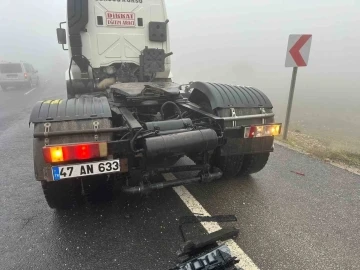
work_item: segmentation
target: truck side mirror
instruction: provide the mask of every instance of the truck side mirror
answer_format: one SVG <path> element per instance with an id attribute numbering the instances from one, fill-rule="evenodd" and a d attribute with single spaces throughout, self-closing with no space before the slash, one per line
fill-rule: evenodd
<path id="1" fill-rule="evenodd" d="M 57 28 L 57 34 L 58 44 L 62 44 L 63 45 L 67 43 L 66 38 L 66 30 L 62 28 Z"/>

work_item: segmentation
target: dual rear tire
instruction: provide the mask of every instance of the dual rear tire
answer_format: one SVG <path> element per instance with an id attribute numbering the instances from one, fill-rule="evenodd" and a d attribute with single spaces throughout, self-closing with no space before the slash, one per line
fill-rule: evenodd
<path id="1" fill-rule="evenodd" d="M 263 153 L 242 155 L 238 155 L 220 156 L 220 148 L 214 155 L 212 161 L 212 165 L 221 169 L 223 173 L 224 177 L 228 177 L 245 176 L 256 173 L 260 171 L 264 168 L 267 163 L 270 153 Z M 206 97 L 202 97 L 206 100 L 199 100 L 198 104 L 205 112 L 217 114 L 212 109 L 210 103 Z"/>
<path id="2" fill-rule="evenodd" d="M 256 173 L 262 170 L 266 165 L 270 155 L 270 153 L 258 153 L 260 154 L 255 154 L 245 155 L 244 157 L 242 166 L 240 172 L 237 174 L 244 176 Z"/>
<path id="3" fill-rule="evenodd" d="M 247 176 L 258 172 L 262 170 L 266 166 L 270 153 L 261 153 L 257 154 L 239 155 L 221 156 L 217 156 L 214 161 L 212 165 L 221 169 L 223 172 L 224 177 L 229 178 L 239 176 Z"/>
<path id="4" fill-rule="evenodd" d="M 43 191 L 47 202 L 50 208 L 57 209 L 61 210 L 74 208 L 85 203 L 86 201 L 90 203 L 95 203 L 109 201 L 113 198 L 113 186 L 114 182 L 113 178 L 105 176 L 100 177 L 89 177 L 82 179 L 68 179 L 57 181 L 49 182 L 43 181 L 41 182 Z"/>
<path id="5" fill-rule="evenodd" d="M 58 182 L 50 182 L 42 181 L 41 183 L 44 194 L 47 202 L 50 208 L 57 209 L 68 209 L 72 208 L 76 206 L 80 203 L 81 193 L 81 184 L 80 180 L 66 179 L 67 180 L 62 180 Z"/>

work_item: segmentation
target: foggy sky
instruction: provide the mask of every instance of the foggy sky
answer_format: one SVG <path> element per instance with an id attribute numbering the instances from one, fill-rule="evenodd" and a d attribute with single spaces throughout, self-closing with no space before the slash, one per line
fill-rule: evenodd
<path id="1" fill-rule="evenodd" d="M 182 82 L 195 79 L 218 80 L 225 79 L 239 83 L 239 75 L 244 84 L 256 82 L 261 75 L 266 81 L 274 77 L 283 79 L 288 77 L 292 70 L 284 68 L 284 62 L 288 35 L 294 33 L 311 33 L 313 37 L 309 66 L 300 70 L 300 76 L 315 76 L 338 75 L 343 78 L 356 79 L 360 71 L 357 67 L 360 60 L 360 37 L 358 33 L 360 25 L 360 1 L 348 0 L 297 1 L 263 0 L 251 1 L 229 0 L 167 0 L 168 14 L 170 21 L 173 56 L 173 71 L 175 78 Z M 0 9 L 1 20 L 0 29 L 1 36 L 0 49 L 0 60 L 20 60 L 38 62 L 39 66 L 47 66 L 48 56 L 68 59 L 67 55 L 57 43 L 55 32 L 59 22 L 66 19 L 66 0 L 35 1 L 21 0 L 1 0 Z"/>
<path id="2" fill-rule="evenodd" d="M 319 0 L 315 1 L 305 0 L 301 1 L 289 0 L 258 0 L 254 1 L 232 0 L 167 0 L 168 16 L 170 20 L 172 55 L 172 70 L 175 82 L 183 83 L 194 80 L 200 80 L 251 85 L 259 88 L 267 93 L 282 115 L 286 106 L 291 76 L 291 68 L 284 68 L 288 34 L 313 34 L 312 46 L 310 54 L 309 66 L 299 69 L 296 89 L 294 110 L 301 110 L 305 103 L 317 108 L 326 107 L 333 110 L 348 111 L 357 115 L 355 119 L 360 120 L 360 108 L 358 104 L 360 99 L 360 34 L 360 1 L 352 0 Z M 15 61 L 21 60 L 31 62 L 41 71 L 59 72 L 63 76 L 68 60 L 68 56 L 57 43 L 55 30 L 60 22 L 66 19 L 66 0 L 33 1 L 23 0 L 1 0 L 0 9 L 0 60 Z"/>

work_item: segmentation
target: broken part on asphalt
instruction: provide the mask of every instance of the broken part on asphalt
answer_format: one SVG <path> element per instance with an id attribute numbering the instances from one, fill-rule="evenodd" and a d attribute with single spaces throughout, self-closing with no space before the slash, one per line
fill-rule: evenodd
<path id="1" fill-rule="evenodd" d="M 180 218 L 179 223 L 179 229 L 183 239 L 185 242 L 181 247 L 177 254 L 180 262 L 175 268 L 169 270 L 215 270 L 220 269 L 231 270 L 240 269 L 235 266 L 239 261 L 237 258 L 232 256 L 229 247 L 225 244 L 218 244 L 219 241 L 225 241 L 234 238 L 238 236 L 239 230 L 231 227 L 227 228 L 223 228 L 210 234 L 204 235 L 192 240 L 186 240 L 183 229 L 183 225 L 205 222 L 233 222 L 238 220 L 234 215 L 219 215 L 217 216 L 185 216 Z"/>

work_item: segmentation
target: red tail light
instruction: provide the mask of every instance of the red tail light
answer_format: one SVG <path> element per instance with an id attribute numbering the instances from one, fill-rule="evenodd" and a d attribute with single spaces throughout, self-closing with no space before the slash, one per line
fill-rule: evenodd
<path id="1" fill-rule="evenodd" d="M 73 161 L 94 159 L 96 158 L 107 157 L 108 153 L 107 144 L 106 142 L 100 142 L 98 143 L 91 143 L 73 144 L 54 146 L 49 146 L 43 147 L 43 154 L 44 158 L 47 163 L 53 163 Z"/>
<path id="2" fill-rule="evenodd" d="M 248 138 L 253 138 L 254 137 L 257 130 L 256 126 L 251 126 L 249 130 L 249 133 Z"/>
<path id="3" fill-rule="evenodd" d="M 24 73 L 24 77 L 25 79 L 29 76 L 28 75 L 27 73 Z"/>

